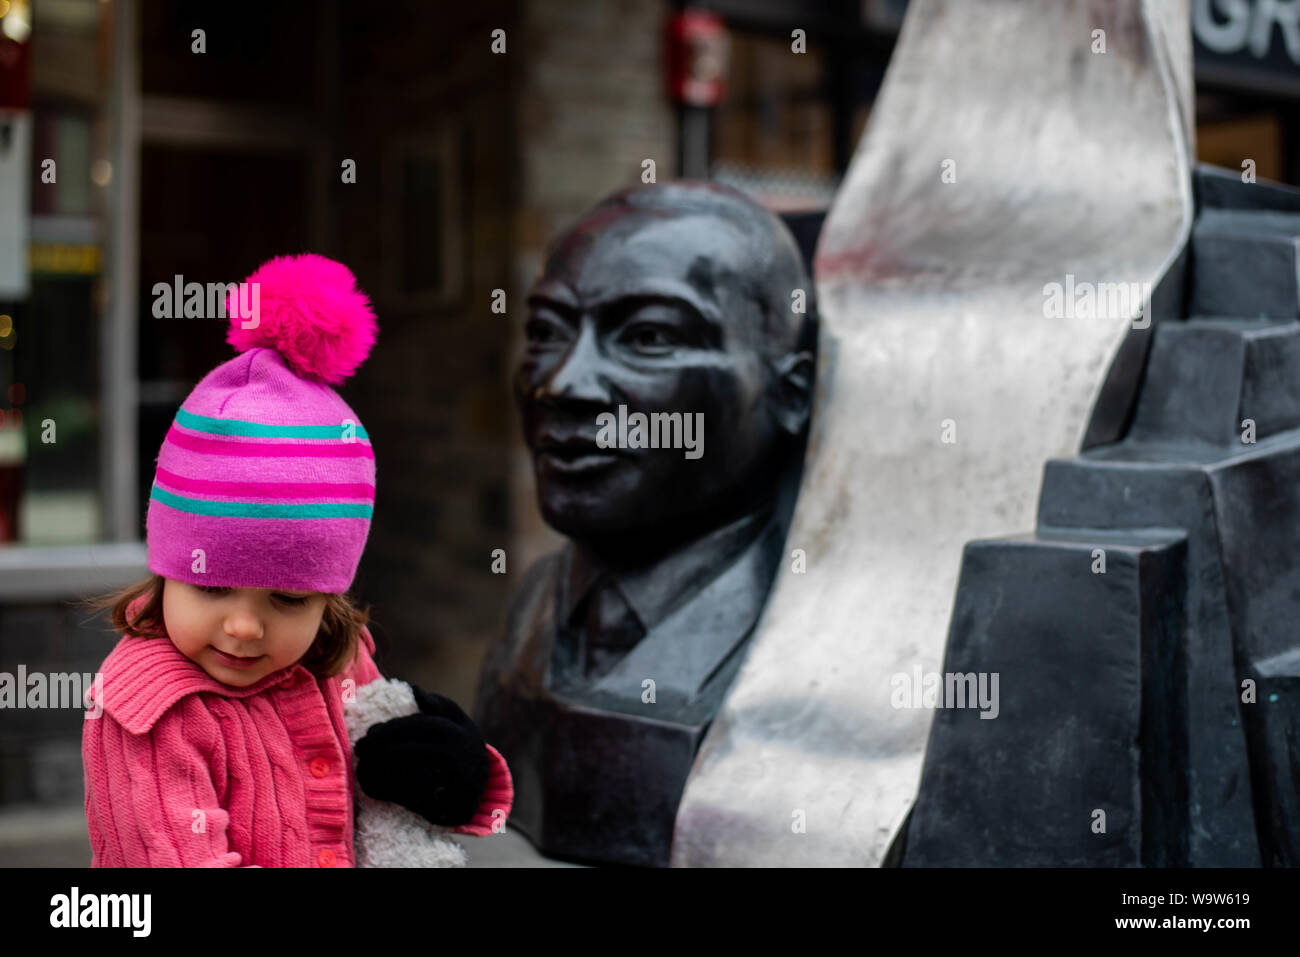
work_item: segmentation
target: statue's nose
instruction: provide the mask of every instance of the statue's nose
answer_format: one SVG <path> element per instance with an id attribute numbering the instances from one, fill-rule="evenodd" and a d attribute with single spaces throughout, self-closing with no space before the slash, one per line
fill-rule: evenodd
<path id="1" fill-rule="evenodd" d="M 606 405 L 611 404 L 611 392 L 606 374 L 606 359 L 601 352 L 592 322 L 584 321 L 578 337 L 556 367 L 535 390 L 535 399 L 545 402 L 585 402 Z"/>

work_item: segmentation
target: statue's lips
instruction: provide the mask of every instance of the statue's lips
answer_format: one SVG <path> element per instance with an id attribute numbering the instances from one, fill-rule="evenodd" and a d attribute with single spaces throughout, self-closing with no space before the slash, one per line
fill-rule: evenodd
<path id="1" fill-rule="evenodd" d="M 624 454 L 621 450 L 601 447 L 594 440 L 580 437 L 557 438 L 545 435 L 534 448 L 534 459 L 539 469 L 560 474 L 584 474 L 602 471 L 615 466 Z"/>

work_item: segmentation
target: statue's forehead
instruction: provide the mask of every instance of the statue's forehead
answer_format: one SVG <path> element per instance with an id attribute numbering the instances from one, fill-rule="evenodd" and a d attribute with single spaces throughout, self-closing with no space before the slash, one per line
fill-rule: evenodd
<path id="1" fill-rule="evenodd" d="M 582 300 L 593 301 L 654 291 L 657 286 L 667 283 L 685 283 L 710 300 L 721 303 L 746 272 L 761 267 L 751 259 L 751 245 L 737 226 L 720 216 L 695 213 L 663 216 L 638 212 L 621 216 L 594 218 L 579 224 L 559 243 L 547 265 L 544 279 L 561 282 Z"/>

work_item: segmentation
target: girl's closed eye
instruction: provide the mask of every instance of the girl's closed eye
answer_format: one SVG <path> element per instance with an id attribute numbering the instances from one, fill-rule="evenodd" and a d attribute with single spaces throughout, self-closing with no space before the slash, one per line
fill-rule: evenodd
<path id="1" fill-rule="evenodd" d="M 273 602 L 289 608 L 301 607 L 307 604 L 310 594 L 302 595 L 294 595 L 286 593 L 275 592 L 270 595 Z M 230 592 L 232 588 L 225 586 L 194 585 L 193 587 L 208 595 L 217 596 L 225 595 Z"/>

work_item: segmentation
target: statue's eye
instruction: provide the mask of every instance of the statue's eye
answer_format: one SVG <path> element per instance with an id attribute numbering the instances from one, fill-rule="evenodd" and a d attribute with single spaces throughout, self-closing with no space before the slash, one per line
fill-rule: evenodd
<path id="1" fill-rule="evenodd" d="M 673 327 L 660 323 L 638 322 L 628 328 L 624 336 L 624 340 L 639 351 L 651 353 L 662 353 L 670 351 L 682 343 L 682 338 Z"/>
<path id="2" fill-rule="evenodd" d="M 535 314 L 525 325 L 525 335 L 529 344 L 540 345 L 548 345 L 561 341 L 565 338 L 563 328 L 556 319 L 546 317 L 544 314 Z"/>

